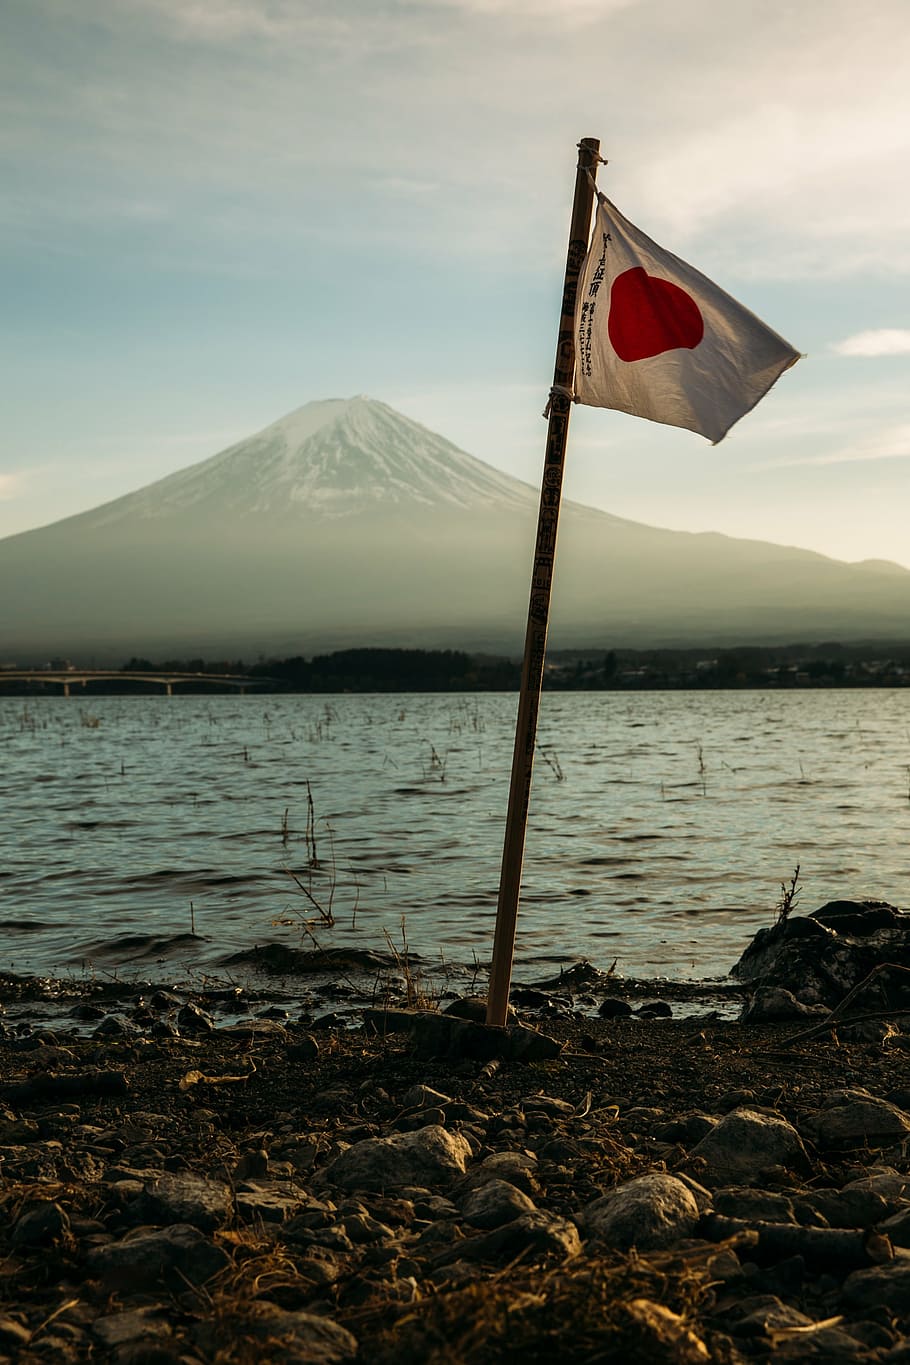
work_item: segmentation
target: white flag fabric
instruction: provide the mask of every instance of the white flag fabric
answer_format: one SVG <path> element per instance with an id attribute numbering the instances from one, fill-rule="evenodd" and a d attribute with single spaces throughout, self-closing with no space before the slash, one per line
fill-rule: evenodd
<path id="1" fill-rule="evenodd" d="M 716 443 L 765 395 L 782 372 L 799 360 L 799 352 L 709 279 L 652 241 L 621 214 L 605 197 L 599 193 L 594 231 L 579 281 L 576 310 L 576 399 L 583 404 L 610 408 L 699 433 Z"/>

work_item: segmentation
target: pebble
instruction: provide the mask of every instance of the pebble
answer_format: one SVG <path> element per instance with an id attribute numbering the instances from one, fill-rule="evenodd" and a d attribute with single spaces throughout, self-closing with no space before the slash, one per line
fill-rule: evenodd
<path id="1" fill-rule="evenodd" d="M 467 1191 L 462 1204 L 461 1213 L 466 1222 L 476 1228 L 491 1229 L 512 1221 L 521 1214 L 537 1210 L 534 1202 L 526 1193 L 507 1181 L 494 1178 Z"/>

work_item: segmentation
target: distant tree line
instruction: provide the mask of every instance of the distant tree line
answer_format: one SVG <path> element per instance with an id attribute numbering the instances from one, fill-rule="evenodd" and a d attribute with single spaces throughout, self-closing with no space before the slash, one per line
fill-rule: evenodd
<path id="1" fill-rule="evenodd" d="M 624 690 L 910 686 L 910 642 L 850 646 L 831 642 L 819 645 L 743 646 L 707 650 L 699 648 L 613 649 L 598 652 L 552 651 L 548 658 L 544 681 L 545 690 Z M 262 687 L 298 692 L 471 691 L 516 691 L 520 685 L 520 661 L 453 650 L 358 648 L 317 655 L 264 660 L 248 666 L 241 661 L 172 660 L 156 665 L 146 660 L 131 660 L 125 668 L 241 674 L 262 681 Z"/>
<path id="2" fill-rule="evenodd" d="M 910 686 L 910 642 L 848 645 L 833 642 L 819 645 L 752 646 L 713 649 L 612 649 L 605 651 L 552 651 L 547 661 L 544 683 L 546 690 L 698 690 L 746 688 L 889 687 Z M 516 691 L 520 684 L 521 666 L 515 659 L 450 650 L 355 648 L 319 655 L 260 660 L 248 665 L 242 660 L 190 658 L 155 661 L 135 656 L 122 666 L 123 673 L 210 674 L 249 680 L 259 691 L 304 693 Z M 160 683 L 114 679 L 88 682 L 84 690 L 96 693 L 160 693 Z M 44 691 L 45 683 L 21 683 L 5 685 L 0 693 Z M 219 691 L 219 683 L 186 684 L 186 691 Z"/>
<path id="3" fill-rule="evenodd" d="M 251 676 L 266 675 L 281 681 L 289 690 L 307 692 L 332 692 L 345 691 L 368 692 L 410 691 L 433 692 L 488 690 L 510 690 L 518 685 L 520 670 L 509 660 L 483 659 L 461 651 L 431 651 L 416 649 L 361 648 L 339 651 L 307 660 L 301 656 L 255 665 L 250 671 Z"/>
<path id="4" fill-rule="evenodd" d="M 124 671 L 149 672 L 189 672 L 244 676 L 255 680 L 260 690 L 327 693 L 343 691 L 362 692 L 418 691 L 425 692 L 514 690 L 520 681 L 520 666 L 506 659 L 472 655 L 464 651 L 381 648 L 354 648 L 307 658 L 303 656 L 264 660 L 246 666 L 242 661 L 170 660 L 154 663 L 146 659 L 133 658 L 123 666 Z"/>

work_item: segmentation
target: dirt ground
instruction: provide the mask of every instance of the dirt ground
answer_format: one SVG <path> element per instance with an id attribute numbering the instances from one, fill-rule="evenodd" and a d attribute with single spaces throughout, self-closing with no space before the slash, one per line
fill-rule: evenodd
<path id="1" fill-rule="evenodd" d="M 532 1193 L 537 1208 L 570 1221 L 604 1192 L 645 1172 L 689 1170 L 687 1126 L 695 1114 L 722 1115 L 741 1105 L 773 1111 L 797 1126 L 835 1091 L 859 1088 L 910 1111 L 909 1052 L 875 1043 L 844 1045 L 833 1035 L 793 1044 L 794 1024 L 748 1027 L 699 1010 L 682 1019 L 555 1017 L 537 1023 L 562 1049 L 550 1060 L 522 1063 L 421 1056 L 408 1033 L 371 1034 L 347 1028 L 311 1032 L 305 1022 L 265 1020 L 156 1037 L 148 1024 L 166 1013 L 136 1004 L 140 1032 L 83 1038 L 58 1027 L 0 1039 L 0 1361 L 112 1360 L 122 1365 L 244 1364 L 263 1361 L 418 1362 L 745 1360 L 767 1354 L 781 1344 L 770 1330 L 737 1335 L 722 1314 L 724 1295 L 770 1294 L 816 1322 L 839 1311 L 839 1276 L 807 1268 L 754 1265 L 744 1250 L 695 1237 L 680 1248 L 647 1254 L 588 1248 L 568 1258 L 549 1247 L 453 1258 L 448 1249 L 471 1234 L 458 1217 L 460 1186 L 344 1194 L 333 1187 L 327 1169 L 345 1146 L 433 1122 L 466 1134 L 475 1164 L 504 1151 L 535 1162 Z M 96 1252 L 173 1221 L 168 1213 L 150 1214 L 148 1188 L 162 1172 L 197 1174 L 233 1192 L 230 1210 L 212 1226 L 196 1220 L 220 1262 L 211 1277 L 163 1271 L 140 1285 L 99 1272 Z M 868 1148 L 835 1153 L 810 1151 L 811 1171 L 777 1171 L 766 1187 L 785 1193 L 809 1187 L 839 1188 L 886 1161 L 907 1172 L 908 1161 Z M 881 1313 L 844 1359 L 898 1360 L 910 1323 Z M 353 1335 L 321 1343 L 306 1336 L 316 1318 Z M 438 1112 L 430 1099 L 412 1123 L 414 1086 L 440 1093 Z M 824 1358 L 797 1352 L 788 1337 L 786 1359 Z"/>

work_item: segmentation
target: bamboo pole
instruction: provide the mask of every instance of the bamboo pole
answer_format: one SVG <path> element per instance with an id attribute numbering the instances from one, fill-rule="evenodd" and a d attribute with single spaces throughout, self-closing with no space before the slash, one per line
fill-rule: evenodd
<path id="1" fill-rule="evenodd" d="M 506 1023 L 539 707 L 543 675 L 563 473 L 575 370 L 575 303 L 579 274 L 587 251 L 594 192 L 593 181 L 599 158 L 599 139 L 585 138 L 578 145 L 578 160 L 552 390 L 550 395 L 548 428 L 523 663 L 486 1018 L 488 1024 L 502 1027 Z"/>

